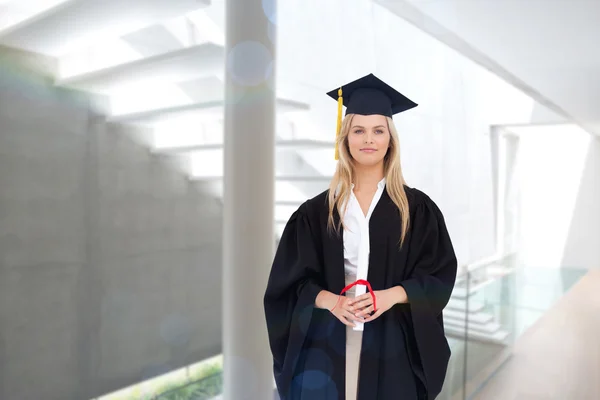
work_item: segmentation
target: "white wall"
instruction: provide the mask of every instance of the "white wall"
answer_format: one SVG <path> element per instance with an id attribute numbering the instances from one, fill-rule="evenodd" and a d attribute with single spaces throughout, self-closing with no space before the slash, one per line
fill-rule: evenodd
<path id="1" fill-rule="evenodd" d="M 519 193 L 518 214 L 519 238 L 518 242 L 520 263 L 528 267 L 545 267 L 558 268 L 564 266 L 563 252 L 568 241 L 578 246 L 578 250 L 593 251 L 589 245 L 574 239 L 580 234 L 593 235 L 589 228 L 591 213 L 594 206 L 588 203 L 590 191 L 596 190 L 590 182 L 594 174 L 590 170 L 585 178 L 586 156 L 592 149 L 593 137 L 576 125 L 565 124 L 550 126 L 537 126 L 510 128 L 511 132 L 518 135 L 519 144 L 514 167 L 514 177 L 511 183 L 513 192 Z M 577 232 L 569 233 L 574 215 L 588 221 L 588 226 L 579 224 Z M 594 167 L 592 158 L 587 163 L 588 170 Z"/>
<path id="2" fill-rule="evenodd" d="M 562 266 L 585 268 L 600 268 L 600 138 L 590 140 L 582 174 L 576 201 L 561 262 Z"/>
<path id="3" fill-rule="evenodd" d="M 409 185 L 423 189 L 438 203 L 444 212 L 461 262 L 465 262 L 489 255 L 494 252 L 493 199 L 490 154 L 489 126 L 493 124 L 530 123 L 535 103 L 532 99 L 436 40 L 369 0 L 288 0 L 279 3 L 278 30 L 278 92 L 311 102 L 310 124 L 304 126 L 301 135 L 325 140 L 334 140 L 337 104 L 325 95 L 326 91 L 372 72 L 420 104 L 417 108 L 395 118 L 401 137 L 403 164 Z M 321 172 L 325 174 L 333 173 L 332 161 Z"/>

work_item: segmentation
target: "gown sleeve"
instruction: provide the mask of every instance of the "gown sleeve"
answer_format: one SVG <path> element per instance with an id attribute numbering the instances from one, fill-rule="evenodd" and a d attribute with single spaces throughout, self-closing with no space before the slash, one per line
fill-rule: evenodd
<path id="1" fill-rule="evenodd" d="M 306 332 L 300 325 L 301 315 L 305 321 L 305 316 L 311 316 L 317 295 L 322 289 L 322 282 L 321 268 L 310 221 L 307 215 L 305 202 L 290 218 L 282 234 L 273 262 L 264 297 L 264 305 L 269 341 L 274 363 L 273 365 L 276 382 L 279 390 L 283 390 L 289 383 L 294 366 L 292 364 L 301 350 Z"/>
<path id="2" fill-rule="evenodd" d="M 409 277 L 401 283 L 407 294 L 417 347 L 421 360 L 426 381 L 427 390 L 430 395 L 439 393 L 442 388 L 450 355 L 450 350 L 444 334 L 442 312 L 449 300 L 454 286 L 457 272 L 457 261 L 451 240 L 446 227 L 443 215 L 434 202 L 426 196 L 416 205 L 411 223 L 412 231 L 408 256 Z"/>

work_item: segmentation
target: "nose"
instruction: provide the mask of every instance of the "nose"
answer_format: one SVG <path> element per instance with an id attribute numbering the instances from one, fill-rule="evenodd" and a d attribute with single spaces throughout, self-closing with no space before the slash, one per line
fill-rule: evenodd
<path id="1" fill-rule="evenodd" d="M 368 143 L 373 143 L 373 137 L 371 133 L 366 133 L 363 138 L 365 144 Z"/>

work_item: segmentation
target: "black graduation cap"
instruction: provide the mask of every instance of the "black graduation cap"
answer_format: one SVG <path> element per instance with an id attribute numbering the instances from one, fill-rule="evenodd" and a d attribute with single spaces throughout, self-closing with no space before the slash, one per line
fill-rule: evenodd
<path id="1" fill-rule="evenodd" d="M 341 130 L 342 114 L 342 105 L 346 107 L 346 115 L 351 114 L 370 115 L 377 114 L 391 117 L 395 114 L 414 108 L 418 105 L 412 101 L 377 77 L 372 73 L 331 91 L 327 93 L 331 98 L 338 101 L 337 135 L 339 135 Z M 338 160 L 337 149 L 335 159 Z"/>
<path id="2" fill-rule="evenodd" d="M 343 97 L 343 105 L 346 106 L 346 114 L 357 114 L 366 115 L 379 114 L 391 117 L 395 114 L 408 110 L 418 105 L 380 79 L 371 73 L 339 88 L 326 93 L 335 100 Z M 341 97 L 339 92 L 340 88 L 342 90 Z"/>

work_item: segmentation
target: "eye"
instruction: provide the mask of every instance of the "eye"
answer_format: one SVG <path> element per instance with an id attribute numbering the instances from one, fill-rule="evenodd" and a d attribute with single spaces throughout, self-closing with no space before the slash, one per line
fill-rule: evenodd
<path id="1" fill-rule="evenodd" d="M 363 132 L 362 129 L 357 129 L 353 131 L 355 132 L 353 133 L 358 134 Z"/>
<path id="2" fill-rule="evenodd" d="M 380 129 L 376 130 L 376 133 L 378 134 L 382 134 L 385 132 L 383 131 L 385 130 Z"/>

